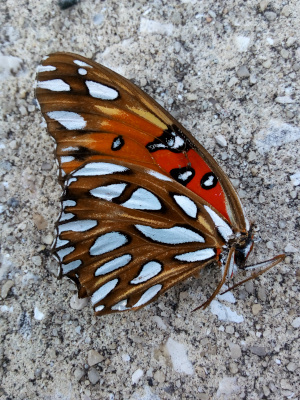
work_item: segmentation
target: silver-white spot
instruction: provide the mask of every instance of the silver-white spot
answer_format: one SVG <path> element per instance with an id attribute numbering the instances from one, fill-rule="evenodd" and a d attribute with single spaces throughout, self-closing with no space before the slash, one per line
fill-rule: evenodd
<path id="1" fill-rule="evenodd" d="M 73 62 L 77 65 L 81 67 L 88 67 L 92 68 L 92 66 L 82 61 L 78 60 L 74 60 Z"/>
<path id="2" fill-rule="evenodd" d="M 186 228 L 177 226 L 167 229 L 153 228 L 149 226 L 139 225 L 134 226 L 147 237 L 157 242 L 165 244 L 179 244 L 193 242 L 197 242 L 204 243 L 205 241 L 203 237 L 197 233 L 193 231 Z"/>
<path id="3" fill-rule="evenodd" d="M 64 209 L 66 207 L 71 207 L 76 206 L 76 202 L 73 200 L 65 200 L 67 201 L 63 201 L 62 204 L 62 208 Z"/>
<path id="4" fill-rule="evenodd" d="M 138 284 L 147 281 L 160 273 L 162 269 L 162 264 L 156 261 L 150 261 L 144 265 L 139 275 L 130 282 L 132 284 Z"/>
<path id="5" fill-rule="evenodd" d="M 107 86 L 101 84 L 97 82 L 87 80 L 86 82 L 89 92 L 92 97 L 97 98 L 104 100 L 115 100 L 119 95 L 118 91 Z"/>
<path id="6" fill-rule="evenodd" d="M 128 241 L 127 237 L 119 232 L 110 232 L 98 237 L 93 245 L 90 249 L 90 255 L 93 256 L 100 255 L 114 250 L 120 247 L 121 247 L 128 242 Z"/>
<path id="7" fill-rule="evenodd" d="M 58 232 L 59 234 L 62 232 L 67 231 L 80 232 L 84 232 L 89 230 L 97 226 L 97 221 L 95 220 L 77 220 L 79 221 L 75 221 L 64 224 L 58 226 Z"/>
<path id="8" fill-rule="evenodd" d="M 175 256 L 174 258 L 180 261 L 192 262 L 201 261 L 208 259 L 216 255 L 214 249 L 210 248 L 206 248 L 206 249 L 199 250 L 194 252 L 190 252 Z"/>
<path id="9" fill-rule="evenodd" d="M 37 87 L 44 89 L 48 89 L 48 90 L 60 92 L 61 91 L 70 91 L 71 89 L 69 85 L 61 79 L 52 79 L 54 80 L 41 81 L 37 82 Z"/>
<path id="10" fill-rule="evenodd" d="M 124 311 L 130 309 L 130 307 L 126 307 L 127 305 L 127 299 L 125 299 L 117 303 L 110 308 L 113 310 L 120 311 Z"/>
<path id="11" fill-rule="evenodd" d="M 38 73 L 45 72 L 55 71 L 56 69 L 56 67 L 50 65 L 42 66 L 44 65 L 40 65 L 37 67 L 37 71 Z"/>
<path id="12" fill-rule="evenodd" d="M 62 152 L 71 151 L 77 151 L 80 149 L 77 147 L 68 146 L 70 147 L 62 148 L 61 150 Z"/>
<path id="13" fill-rule="evenodd" d="M 196 218 L 197 214 L 197 207 L 195 203 L 191 199 L 186 196 L 182 195 L 174 195 L 174 199 L 181 209 L 189 216 L 193 218 Z"/>
<path id="14" fill-rule="evenodd" d="M 111 163 L 103 162 L 90 162 L 78 170 L 72 175 L 77 176 L 98 176 L 107 175 L 115 173 L 128 171 L 128 168 L 124 167 L 120 165 Z"/>
<path id="15" fill-rule="evenodd" d="M 170 178 L 158 172 L 151 170 L 147 170 L 148 173 L 154 177 L 160 180 L 165 181 L 172 181 L 170 182 L 174 181 Z"/>
<path id="16" fill-rule="evenodd" d="M 89 191 L 95 197 L 110 201 L 114 198 L 116 198 L 120 196 L 126 188 L 127 184 L 123 183 L 118 183 L 120 184 L 114 184 L 103 186 L 98 187 Z"/>
<path id="17" fill-rule="evenodd" d="M 67 240 L 62 240 L 58 238 L 57 238 L 56 242 L 53 243 L 55 243 L 55 247 L 58 248 L 63 246 L 69 243 L 69 241 Z"/>
<path id="18" fill-rule="evenodd" d="M 73 261 L 67 264 L 62 264 L 63 275 L 64 274 L 66 274 L 71 271 L 79 267 L 82 263 L 82 261 L 80 260 L 77 260 Z"/>
<path id="19" fill-rule="evenodd" d="M 78 71 L 79 74 L 82 75 L 86 75 L 87 73 L 87 71 L 83 68 L 79 68 Z"/>
<path id="20" fill-rule="evenodd" d="M 132 257 L 130 254 L 125 254 L 123 255 L 105 263 L 95 271 L 95 276 L 99 276 L 107 274 L 120 268 L 125 266 L 126 265 L 131 261 Z"/>
<path id="21" fill-rule="evenodd" d="M 162 286 L 161 284 L 157 284 L 150 288 L 145 292 L 144 293 L 139 300 L 133 307 L 138 307 L 145 304 L 150 301 L 153 297 L 155 297 L 157 293 L 161 290 Z"/>
<path id="22" fill-rule="evenodd" d="M 62 156 L 60 159 L 60 160 L 62 164 L 65 163 L 73 161 L 75 158 L 76 157 L 70 156 Z"/>
<path id="23" fill-rule="evenodd" d="M 116 286 L 118 282 L 118 279 L 113 279 L 113 280 L 108 282 L 95 291 L 91 297 L 91 301 L 93 305 L 97 303 L 106 297 Z"/>
<path id="24" fill-rule="evenodd" d="M 66 220 L 72 219 L 75 215 L 71 213 L 66 213 L 62 212 L 60 217 L 59 222 L 68 221 Z"/>
<path id="25" fill-rule="evenodd" d="M 71 186 L 69 185 L 73 182 L 76 182 L 77 180 L 77 178 L 72 177 L 68 179 L 65 184 L 67 186 Z"/>
<path id="26" fill-rule="evenodd" d="M 204 205 L 204 207 L 209 214 L 213 221 L 215 225 L 219 232 L 226 242 L 228 241 L 231 235 L 233 235 L 233 232 L 229 225 L 216 213 L 208 206 Z"/>
<path id="27" fill-rule="evenodd" d="M 57 254 L 61 261 L 63 261 L 63 258 L 67 255 L 71 253 L 75 250 L 75 247 L 70 247 L 62 249 L 58 251 L 57 250 Z"/>
<path id="28" fill-rule="evenodd" d="M 74 112 L 66 111 L 51 111 L 53 112 L 48 112 L 47 114 L 50 118 L 55 120 L 65 127 L 66 129 L 71 130 L 78 130 L 83 129 L 86 125 L 87 124 L 83 117 L 78 114 Z"/>
<path id="29" fill-rule="evenodd" d="M 189 178 L 192 174 L 192 172 L 191 171 L 187 171 L 178 175 L 178 179 L 184 181 L 188 180 Z"/>
<path id="30" fill-rule="evenodd" d="M 104 305 L 100 305 L 96 307 L 95 308 L 95 312 L 97 312 L 101 311 L 106 307 Z"/>
<path id="31" fill-rule="evenodd" d="M 127 201 L 122 204 L 121 205 L 127 208 L 139 210 L 160 210 L 161 208 L 161 204 L 159 200 L 154 194 L 147 190 L 142 188 L 138 188 Z"/>
<path id="32" fill-rule="evenodd" d="M 203 185 L 207 187 L 209 187 L 213 184 L 214 180 L 214 176 L 212 175 L 210 175 L 204 183 L 203 181 Z"/>

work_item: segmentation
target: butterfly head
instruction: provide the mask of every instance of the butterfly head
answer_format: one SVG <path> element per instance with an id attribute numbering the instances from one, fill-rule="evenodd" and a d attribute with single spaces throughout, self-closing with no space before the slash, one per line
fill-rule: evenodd
<path id="1" fill-rule="evenodd" d="M 234 260 L 237 267 L 244 270 L 246 261 L 253 248 L 254 242 L 253 236 L 254 236 L 253 230 L 253 226 L 251 226 L 248 232 L 245 233 L 240 236 L 238 241 L 235 244 L 235 253 Z"/>

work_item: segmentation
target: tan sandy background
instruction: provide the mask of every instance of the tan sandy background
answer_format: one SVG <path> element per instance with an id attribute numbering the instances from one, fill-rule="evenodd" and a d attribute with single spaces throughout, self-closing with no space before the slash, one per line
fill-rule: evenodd
<path id="1" fill-rule="evenodd" d="M 54 1 L 25 1 L 7 0 L 0 3 L 0 80 L 1 90 L 0 161 L 0 202 L 1 256 L 0 279 L 0 399 L 81 399 L 141 399 L 148 400 L 171 399 L 299 399 L 299 271 L 299 229 L 300 143 L 299 82 L 300 60 L 300 1 L 215 1 L 177 0 L 161 1 L 85 1 L 64 10 Z M 286 260 L 257 281 L 248 283 L 234 292 L 235 303 L 217 299 L 227 312 L 223 320 L 210 309 L 191 313 L 213 290 L 219 277 L 211 267 L 198 279 L 191 279 L 175 287 L 153 304 L 138 312 L 95 318 L 90 304 L 76 302 L 75 287 L 69 280 L 56 280 L 57 262 L 51 258 L 49 251 L 60 206 L 53 144 L 46 130 L 34 96 L 35 71 L 43 56 L 56 51 L 72 51 L 94 59 L 131 79 L 157 100 L 188 128 L 215 157 L 231 178 L 240 195 L 250 220 L 256 222 L 261 240 L 257 244 L 249 262 L 254 263 L 283 252 Z"/>

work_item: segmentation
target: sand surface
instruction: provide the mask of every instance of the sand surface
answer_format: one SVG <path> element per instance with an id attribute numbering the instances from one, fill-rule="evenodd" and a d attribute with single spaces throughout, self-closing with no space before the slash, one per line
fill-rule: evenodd
<path id="1" fill-rule="evenodd" d="M 299 97 L 300 47 L 300 1 L 198 1 L 194 0 L 144 1 L 84 1 L 63 11 L 55 1 L 26 1 L 7 0 L 0 3 L 0 68 L 1 102 L 0 147 L 0 212 L 1 248 L 0 286 L 0 399 L 59 399 L 63 400 L 130 399 L 156 400 L 163 399 L 299 399 L 299 285 L 300 169 L 300 125 Z M 80 303 L 76 300 L 76 289 L 71 281 L 56 279 L 57 264 L 49 252 L 60 207 L 53 142 L 47 132 L 34 95 L 35 71 L 43 56 L 56 51 L 70 51 L 92 58 L 131 79 L 162 104 L 207 148 L 229 175 L 238 191 L 249 219 L 257 224 L 259 238 L 249 262 L 254 263 L 282 253 L 286 254 L 285 261 L 257 280 L 247 283 L 225 299 L 218 298 L 208 310 L 191 313 L 192 309 L 201 304 L 214 289 L 218 280 L 217 269 L 206 269 L 199 279 L 193 278 L 174 287 L 156 302 L 137 312 L 95 318 L 90 302 Z"/>

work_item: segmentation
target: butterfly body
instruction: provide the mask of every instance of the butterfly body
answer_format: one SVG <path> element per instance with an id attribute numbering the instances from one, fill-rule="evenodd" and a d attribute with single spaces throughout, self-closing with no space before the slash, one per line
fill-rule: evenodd
<path id="1" fill-rule="evenodd" d="M 204 148 L 169 114 L 152 99 L 129 81 L 95 62 L 70 53 L 56 53 L 48 57 L 39 68 L 37 87 L 37 97 L 51 134 L 57 142 L 56 154 L 59 164 L 59 177 L 63 189 L 62 212 L 57 223 L 57 238 L 54 243 L 54 254 L 60 263 L 62 277 L 66 275 L 77 283 L 80 297 L 89 296 L 98 315 L 141 308 L 152 301 L 169 288 L 213 262 L 217 262 L 224 267 L 223 278 L 243 267 L 253 245 L 252 232 L 237 195 L 227 176 Z M 266 267 L 276 264 L 281 259 L 275 258 Z M 224 255 L 227 251 L 228 255 L 224 262 Z"/>

